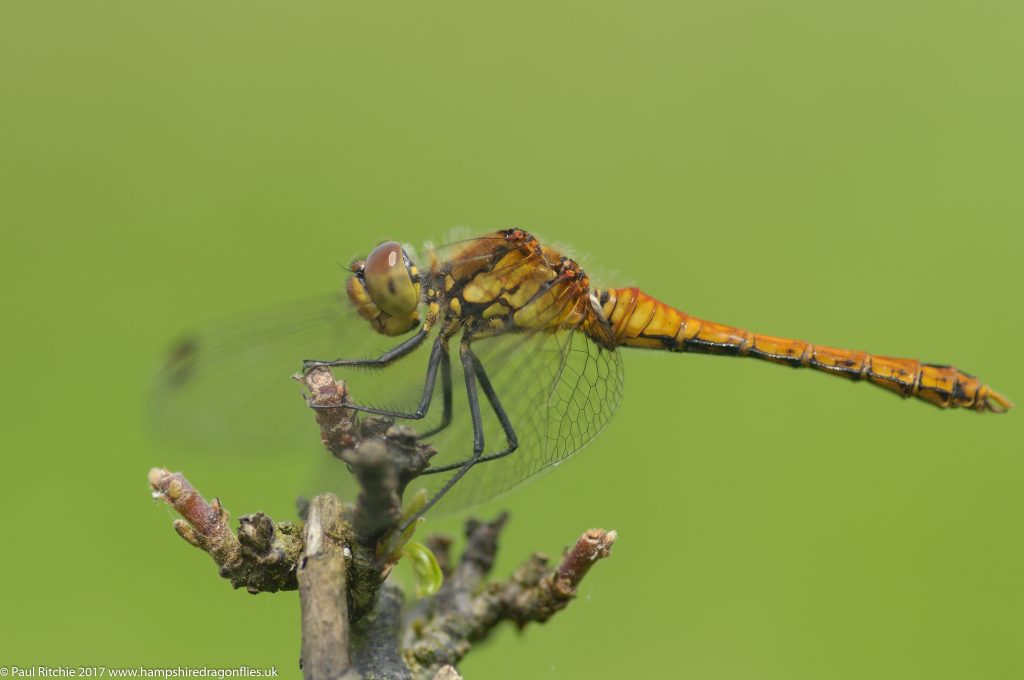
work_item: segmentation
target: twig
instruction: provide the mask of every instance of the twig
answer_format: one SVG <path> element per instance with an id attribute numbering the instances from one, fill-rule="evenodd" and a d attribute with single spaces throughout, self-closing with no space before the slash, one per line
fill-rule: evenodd
<path id="1" fill-rule="evenodd" d="M 322 442 L 332 455 L 346 463 L 358 480 L 361 490 L 357 499 L 353 519 L 357 540 L 364 546 L 375 546 L 381 538 L 396 527 L 402 515 L 402 499 L 406 486 L 427 468 L 436 451 L 430 446 L 419 442 L 414 431 L 408 427 L 394 425 L 390 418 L 372 416 L 359 421 L 356 411 L 342 407 L 349 400 L 345 381 L 337 382 L 327 368 L 317 367 L 296 378 L 308 389 L 308 401 L 320 426 Z"/>
<path id="2" fill-rule="evenodd" d="M 352 651 L 356 667 L 360 669 L 367 678 L 386 678 L 390 680 L 412 680 L 414 676 L 404 659 L 401 648 L 401 632 L 403 605 L 403 596 L 401 590 L 394 585 L 386 584 L 381 588 L 373 610 L 352 624 Z"/>
<path id="3" fill-rule="evenodd" d="M 310 506 L 304 534 L 305 545 L 299 565 L 297 577 L 300 596 L 302 629 L 301 660 L 305 680 L 355 678 L 349 654 L 349 633 L 346 578 L 347 572 L 345 553 L 350 552 L 344 543 L 345 528 L 343 524 L 340 501 L 332 494 L 325 494 L 315 497 Z"/>
<path id="4" fill-rule="evenodd" d="M 209 504 L 181 473 L 173 473 L 163 468 L 155 468 L 149 471 L 148 479 L 154 497 L 171 505 L 184 519 L 175 520 L 173 525 L 178 534 L 190 544 L 207 552 L 218 566 L 220 575 L 230 580 L 235 588 L 245 587 L 250 593 L 292 590 L 297 587 L 295 570 L 302 547 L 301 526 L 290 522 L 275 523 L 262 512 L 241 517 L 237 537 L 228 524 L 229 515 L 216 498 Z"/>
<path id="5" fill-rule="evenodd" d="M 472 615 L 473 600 L 493 566 L 498 548 L 498 539 L 508 520 L 508 513 L 503 513 L 494 520 L 486 523 L 472 518 L 466 521 L 465 532 L 467 543 L 459 562 L 453 571 L 451 578 L 447 579 L 435 599 L 439 610 L 457 613 L 463 616 Z"/>
<path id="6" fill-rule="evenodd" d="M 566 553 L 558 569 L 555 584 L 558 589 L 566 592 L 573 591 L 597 560 L 609 557 L 611 548 L 617 538 L 617 532 L 598 529 L 591 529 L 581 536 L 571 550 Z"/>
<path id="7" fill-rule="evenodd" d="M 348 401 L 348 393 L 344 381 L 338 382 L 327 368 L 315 368 L 295 378 L 307 388 L 309 402 L 320 428 L 322 441 L 332 455 L 345 463 L 359 482 L 360 490 L 354 507 L 348 513 L 355 539 L 350 546 L 352 554 L 349 563 L 349 609 L 353 620 L 359 620 L 374 609 L 378 594 L 394 563 L 388 560 L 392 551 L 379 555 L 378 544 L 397 528 L 402 515 L 402 499 L 406 486 L 428 467 L 430 458 L 436 453 L 433 448 L 418 441 L 412 428 L 394 425 L 390 419 L 378 416 L 359 419 L 357 411 L 341 407 Z"/>
<path id="8" fill-rule="evenodd" d="M 497 548 L 497 539 L 508 518 L 503 515 L 491 523 L 467 522 L 467 548 L 451 579 L 447 581 L 430 606 L 421 606 L 407 627 L 404 640 L 406 658 L 418 677 L 429 677 L 446 664 L 454 665 L 477 643 L 486 638 L 500 622 L 507 620 L 521 628 L 530 622 L 544 622 L 574 599 L 578 584 L 597 560 L 607 558 L 617 537 L 616 532 L 593 529 L 583 534 L 566 554 L 557 569 L 549 568 L 547 556 L 536 552 L 505 581 L 481 585 L 492 565 Z"/>
<path id="9" fill-rule="evenodd" d="M 452 566 L 451 541 L 443 536 L 426 539 L 447 578 L 440 592 L 404 611 L 401 590 L 384 583 L 399 555 L 402 538 L 396 531 L 402 518 L 402 497 L 407 485 L 428 467 L 435 449 L 418 441 L 414 431 L 377 415 L 361 419 L 349 403 L 345 382 L 336 382 L 328 369 L 318 368 L 297 378 L 307 389 L 325 447 L 347 465 L 361 486 L 354 505 L 346 507 L 331 493 L 315 497 L 309 505 L 305 523 L 275 522 L 261 512 L 240 518 L 237 534 L 230 529 L 228 514 L 217 499 L 208 503 L 182 474 L 155 467 L 148 475 L 153 495 L 171 505 L 183 517 L 173 523 L 180 537 L 211 555 L 222 576 L 252 593 L 299 589 L 302 612 L 302 664 L 304 677 L 310 680 L 370 678 L 461 680 L 453 666 L 504 620 L 521 627 L 530 622 L 544 622 L 574 598 L 577 586 L 595 562 L 608 556 L 616 532 L 589 530 L 567 551 L 557 568 L 549 568 L 547 558 L 537 552 L 504 581 L 487 583 L 507 519 L 505 513 L 488 523 L 470 519 L 466 525 L 467 544 L 458 563 Z"/>

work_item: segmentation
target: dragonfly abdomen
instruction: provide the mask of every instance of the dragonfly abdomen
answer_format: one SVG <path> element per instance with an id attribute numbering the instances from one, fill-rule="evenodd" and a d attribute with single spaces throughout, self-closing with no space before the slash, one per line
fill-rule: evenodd
<path id="1" fill-rule="evenodd" d="M 1009 400 L 976 378 L 953 367 L 926 363 L 913 359 L 892 358 L 863 352 L 815 345 L 806 341 L 769 336 L 693 317 L 653 298 L 636 288 L 601 290 L 598 298 L 612 331 L 615 344 L 623 346 L 737 356 L 747 356 L 800 368 L 811 368 L 854 380 L 865 380 L 909 398 L 916 397 L 942 408 L 965 408 L 981 411 L 1004 412 L 1013 406 Z"/>

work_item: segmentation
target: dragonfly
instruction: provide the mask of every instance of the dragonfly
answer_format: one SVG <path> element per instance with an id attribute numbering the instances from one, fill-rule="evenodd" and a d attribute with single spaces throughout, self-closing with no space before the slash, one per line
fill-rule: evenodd
<path id="1" fill-rule="evenodd" d="M 344 407 L 401 420 L 424 422 L 419 436 L 439 450 L 423 478 L 432 495 L 420 514 L 437 503 L 446 513 L 486 501 L 556 466 L 593 440 L 614 416 L 623 394 L 622 347 L 755 358 L 796 368 L 809 368 L 854 381 L 862 381 L 942 408 L 1001 413 L 1013 408 L 1010 400 L 975 377 L 955 367 L 836 348 L 762 334 L 694 317 L 633 287 L 604 288 L 593 285 L 582 266 L 524 229 L 511 228 L 429 249 L 422 269 L 411 248 L 389 240 L 353 263 L 341 294 L 311 300 L 199 331 L 178 345 L 159 378 L 154 410 L 159 425 L 178 436 L 280 451 L 302 441 L 319 442 L 305 407 L 288 389 L 287 379 L 304 356 L 303 370 L 325 367 L 342 374 L 354 399 Z"/>

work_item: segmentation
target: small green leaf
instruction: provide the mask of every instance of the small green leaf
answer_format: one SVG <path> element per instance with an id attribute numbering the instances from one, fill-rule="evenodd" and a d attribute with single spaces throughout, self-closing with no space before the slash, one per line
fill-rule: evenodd
<path id="1" fill-rule="evenodd" d="M 403 546 L 401 554 L 412 566 L 416 584 L 416 596 L 420 598 L 435 594 L 441 587 L 443 583 L 443 575 L 439 565 L 432 551 L 424 545 L 415 541 L 409 541 Z"/>

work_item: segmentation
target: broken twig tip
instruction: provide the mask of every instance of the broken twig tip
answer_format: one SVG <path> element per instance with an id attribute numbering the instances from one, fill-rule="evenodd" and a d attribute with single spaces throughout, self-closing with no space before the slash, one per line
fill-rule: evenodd
<path id="1" fill-rule="evenodd" d="M 452 665 L 445 665 L 434 675 L 433 680 L 462 680 L 462 677 Z"/>

